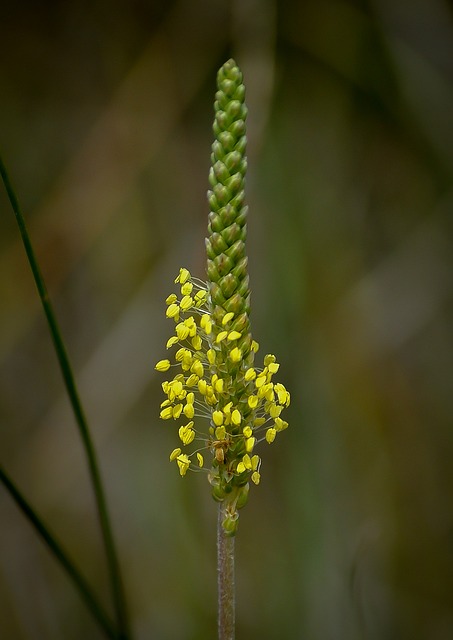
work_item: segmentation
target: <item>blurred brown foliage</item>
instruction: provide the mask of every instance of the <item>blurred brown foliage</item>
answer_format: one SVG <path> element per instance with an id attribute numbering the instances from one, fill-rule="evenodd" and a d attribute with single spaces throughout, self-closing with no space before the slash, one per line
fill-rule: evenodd
<path id="1" fill-rule="evenodd" d="M 180 479 L 167 457 L 176 442 L 176 430 L 157 420 L 161 378 L 152 370 L 172 329 L 164 317 L 164 300 L 181 265 L 203 277 L 212 108 L 216 69 L 232 54 L 244 71 L 249 107 L 249 250 L 254 334 L 264 353 L 275 352 L 293 401 L 287 415 L 291 426 L 263 456 L 263 479 L 243 513 L 237 541 L 238 638 L 333 640 L 446 640 L 453 637 L 453 333 L 453 242 L 453 19 L 447 0 L 231 0 L 18 2 L 2 3 L 0 27 L 0 147 L 20 197 L 74 365 L 100 457 L 126 579 L 136 639 L 198 640 L 215 636 L 215 507 L 203 476 Z M 2 463 L 74 556 L 108 606 L 108 584 L 86 466 L 37 297 L 4 189 L 0 191 L 0 434 Z M 51 640 L 102 637 L 70 584 L 4 490 L 0 488 L 0 637 L 9 640 Z"/>

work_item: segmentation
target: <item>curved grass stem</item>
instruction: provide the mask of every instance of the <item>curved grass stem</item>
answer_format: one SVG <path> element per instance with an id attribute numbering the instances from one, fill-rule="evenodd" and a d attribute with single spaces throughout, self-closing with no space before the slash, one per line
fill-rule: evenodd
<path id="1" fill-rule="evenodd" d="M 118 635 L 114 625 L 92 591 L 87 582 L 55 537 L 39 517 L 2 467 L 0 465 L 0 480 L 24 515 L 30 522 L 38 534 L 42 539 L 59 562 L 77 589 L 84 602 L 106 634 L 106 636 L 112 640 L 118 640 Z"/>
<path id="2" fill-rule="evenodd" d="M 18 201 L 5 166 L 0 156 L 0 171 L 10 203 L 14 212 L 26 253 L 44 310 L 66 388 L 82 441 L 88 465 L 90 477 L 95 497 L 102 536 L 106 555 L 119 635 L 120 640 L 127 640 L 131 639 L 124 593 L 118 560 L 104 491 L 101 479 L 98 462 L 86 418 L 82 407 L 71 366 L 57 320 L 51 304 L 45 283 L 38 264 Z"/>

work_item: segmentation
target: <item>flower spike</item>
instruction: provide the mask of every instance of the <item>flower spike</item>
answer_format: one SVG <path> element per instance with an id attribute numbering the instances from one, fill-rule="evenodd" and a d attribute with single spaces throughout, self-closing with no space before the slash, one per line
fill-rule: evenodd
<path id="1" fill-rule="evenodd" d="M 266 354 L 262 368 L 253 364 L 259 345 L 252 337 L 250 322 L 250 293 L 245 241 L 247 212 L 245 203 L 246 145 L 246 119 L 245 90 L 240 69 L 231 58 L 218 72 L 213 130 L 215 138 L 212 149 L 208 197 L 210 209 L 206 242 L 208 281 L 204 283 L 193 277 L 187 269 L 181 268 L 175 280 L 181 291 L 167 297 L 166 316 L 175 322 L 175 332 L 166 343 L 167 349 L 177 348 L 172 359 L 160 360 L 154 368 L 163 373 L 174 367 L 176 375 L 161 385 L 167 399 L 162 403 L 160 417 L 165 420 L 182 420 L 178 426 L 180 446 L 171 452 L 170 461 L 176 461 L 181 477 L 189 470 L 206 470 L 214 499 L 224 504 L 226 517 L 223 523 L 224 532 L 230 536 L 236 533 L 238 522 L 238 510 L 247 503 L 250 479 L 256 486 L 260 481 L 261 459 L 254 449 L 263 441 L 271 444 L 288 425 L 279 415 L 289 404 L 291 397 L 282 383 L 274 383 L 272 379 L 279 369 L 275 356 Z"/>

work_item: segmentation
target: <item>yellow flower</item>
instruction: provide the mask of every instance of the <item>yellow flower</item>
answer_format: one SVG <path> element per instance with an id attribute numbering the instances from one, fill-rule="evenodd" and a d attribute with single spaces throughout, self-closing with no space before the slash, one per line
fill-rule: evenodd
<path id="1" fill-rule="evenodd" d="M 199 447 L 212 453 L 212 463 L 207 465 L 214 496 L 219 500 L 227 500 L 233 486 L 232 497 L 236 496 L 238 506 L 244 506 L 250 481 L 259 485 L 261 460 L 253 451 L 263 439 L 270 444 L 275 441 L 277 433 L 287 428 L 289 424 L 279 416 L 290 401 L 290 396 L 283 384 L 272 382 L 272 376 L 278 373 L 279 365 L 272 354 L 265 355 L 263 369 L 254 366 L 254 357 L 259 345 L 249 338 L 247 350 L 243 353 L 242 346 L 247 335 L 244 331 L 244 316 L 230 312 L 215 317 L 211 304 L 209 290 L 191 277 L 188 269 L 181 269 L 175 281 L 181 284 L 181 300 L 174 294 L 168 296 L 166 316 L 175 320 L 175 334 L 166 341 L 167 349 L 180 345 L 171 359 L 160 360 L 155 366 L 156 370 L 164 372 L 174 366 L 176 373 L 172 379 L 161 383 L 166 399 L 161 403 L 160 416 L 163 420 L 189 418 L 189 423 L 178 427 L 178 434 L 183 446 L 188 448 L 184 454 L 179 446 L 170 453 L 170 460 L 177 462 L 180 475 L 184 477 L 189 469 L 203 468 L 205 461 Z M 226 488 L 224 478 L 231 478 L 231 474 L 242 477 L 239 485 L 231 484 Z M 197 450 L 189 449 L 197 438 Z M 233 349 L 226 345 L 237 342 Z M 237 507 L 233 508 L 232 514 L 237 512 Z"/>

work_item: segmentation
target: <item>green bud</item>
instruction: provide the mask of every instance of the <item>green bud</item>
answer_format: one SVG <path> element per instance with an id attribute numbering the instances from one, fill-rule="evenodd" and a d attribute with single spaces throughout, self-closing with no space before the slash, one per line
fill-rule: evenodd
<path id="1" fill-rule="evenodd" d="M 248 501 L 249 493 L 250 486 L 248 482 L 246 482 L 248 483 L 238 489 L 237 496 L 237 500 L 236 505 L 238 509 L 239 509 L 243 508 Z"/>
<path id="2" fill-rule="evenodd" d="M 225 533 L 228 537 L 232 537 L 236 534 L 238 527 L 238 519 L 230 518 L 232 517 L 228 517 L 222 522 L 222 526 Z"/>

